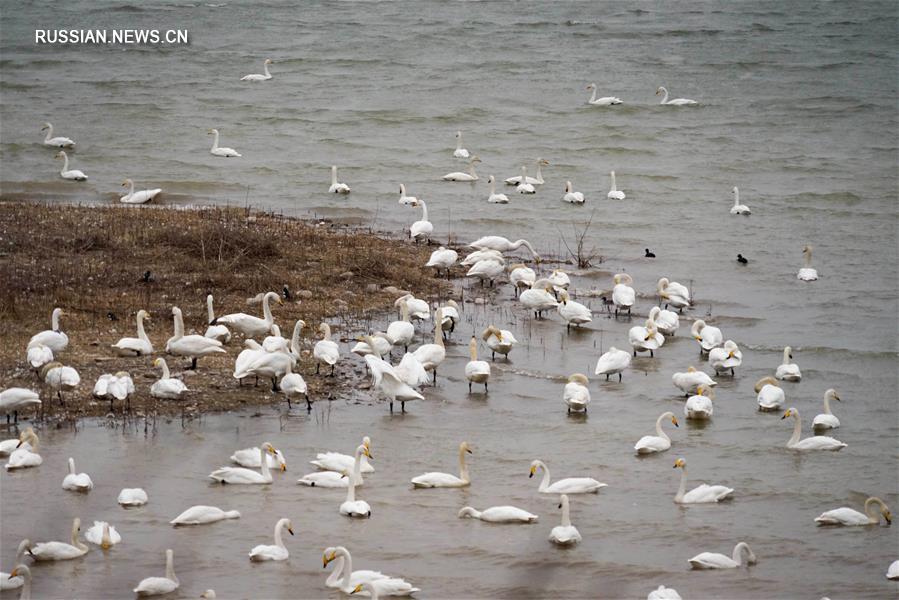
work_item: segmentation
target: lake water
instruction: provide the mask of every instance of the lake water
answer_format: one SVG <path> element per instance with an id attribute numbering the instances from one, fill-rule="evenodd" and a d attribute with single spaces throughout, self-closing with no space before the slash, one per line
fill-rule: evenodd
<path id="1" fill-rule="evenodd" d="M 173 547 L 185 598 L 214 586 L 222 597 L 321 597 L 327 595 L 319 559 L 325 545 L 347 545 L 358 566 L 404 576 L 423 589 L 420 597 L 643 597 L 662 582 L 688 597 L 884 597 L 897 593 L 883 573 L 899 555 L 899 538 L 891 527 L 818 530 L 812 520 L 821 512 L 877 495 L 899 509 L 899 410 L 897 406 L 897 140 L 896 11 L 891 3 L 809 5 L 804 3 L 552 4 L 315 2 L 296 8 L 277 3 L 229 4 L 75 2 L 20 5 L 2 13 L 0 180 L 4 197 L 79 202 L 114 202 L 123 178 L 163 189 L 162 204 L 246 203 L 298 216 L 328 216 L 399 233 L 421 214 L 396 202 L 398 185 L 427 200 L 436 239 L 467 241 L 488 233 L 529 239 L 545 254 L 565 252 L 560 239 L 593 215 L 588 240 L 606 260 L 571 277 L 573 289 L 609 289 L 611 273 L 624 270 L 635 278 L 638 314 L 648 313 L 659 276 L 692 285 L 697 303 L 691 316 L 707 316 L 744 350 L 744 364 L 735 378 L 720 377 L 713 421 L 705 427 L 683 425 L 672 434 L 673 448 L 664 455 L 637 460 L 631 449 L 664 409 L 683 414 L 670 374 L 701 362 L 685 321 L 654 359 L 638 358 L 622 383 L 593 382 L 589 417 L 569 418 L 561 401 L 562 379 L 574 371 L 590 372 L 602 349 L 627 346 L 628 321 L 597 315 L 588 331 L 566 335 L 557 318 L 534 323 L 504 287 L 496 308 L 467 306 L 438 387 L 398 418 L 360 389 L 357 403 L 317 404 L 312 417 L 212 415 L 182 431 L 180 423 L 161 425 L 149 439 L 87 422 L 77 434 L 45 431 L 42 468 L 0 478 L 2 527 L 0 560 L 6 568 L 20 538 L 67 540 L 71 516 L 109 519 L 126 539 L 106 556 L 94 550 L 82 560 L 35 568 L 36 597 L 123 597 L 142 577 L 162 573 L 165 547 Z M 788 404 L 800 409 L 807 432 L 827 387 L 839 389 L 842 452 L 796 456 L 784 447 L 791 428 L 776 415 L 758 415 L 752 384 L 779 364 L 783 345 L 791 345 L 805 379 L 785 386 Z M 343 494 L 294 485 L 318 450 L 351 452 L 363 434 L 371 435 L 377 471 L 359 493 L 374 507 L 372 520 L 353 523 L 336 513 Z M 590 475 L 610 485 L 596 497 L 572 497 L 572 517 L 585 539 L 576 549 L 558 550 L 545 539 L 558 517 L 555 499 L 538 495 L 527 465 L 538 456 L 559 476 Z M 188 47 L 35 47 L 34 28 L 73 28 L 188 28 L 192 39 Z M 266 440 L 285 451 L 291 469 L 266 490 L 208 486 L 203 477 L 236 450 Z M 508 364 L 497 361 L 488 397 L 468 396 L 463 374 L 467 336 L 492 321 L 513 330 L 522 342 Z M 505 206 L 486 204 L 486 176 L 510 177 L 540 156 L 550 161 L 544 187 Z M 735 487 L 735 501 L 720 506 L 681 508 L 671 502 L 679 480 L 671 466 L 678 455 L 688 458 L 691 479 Z M 471 490 L 411 491 L 408 479 L 427 470 L 456 470 L 456 447 L 465 438 L 474 445 Z M 760 562 L 750 569 L 711 573 L 688 572 L 687 559 L 704 550 L 727 553 L 742 539 L 750 543 Z M 459 507 L 509 503 L 541 515 L 538 525 L 502 527 L 454 518 Z M 250 565 L 245 552 L 267 539 L 280 516 L 294 519 L 289 565 Z M 63 181 L 39 130 L 45 120 L 78 143 L 71 164 L 91 176 L 85 184 Z M 174 532 L 166 522 L 196 502 L 240 509 L 242 520 Z M 466 168 L 452 153 L 456 129 L 482 160 L 477 184 L 441 182 L 441 174 Z M 62 492 L 59 486 L 70 454 L 98 485 L 86 498 Z M 152 498 L 146 508 L 125 512 L 114 503 L 119 488 L 141 484 Z M 593 81 L 626 104 L 609 108 L 587 106 L 585 86 Z M 818 282 L 796 281 L 804 244 L 814 244 Z M 211 126 L 244 157 L 224 160 L 208 154 Z M 658 105 L 658 85 L 702 105 L 683 109 Z M 331 163 L 354 191 L 346 198 L 326 194 Z M 274 80 L 256 85 L 237 81 L 272 57 Z M 746 219 L 728 215 L 734 184 L 754 213 Z M 566 179 L 588 197 L 582 208 L 560 203 Z M 627 201 L 607 201 L 608 172 L 614 169 Z M 641 259 L 648 246 L 659 258 Z"/>

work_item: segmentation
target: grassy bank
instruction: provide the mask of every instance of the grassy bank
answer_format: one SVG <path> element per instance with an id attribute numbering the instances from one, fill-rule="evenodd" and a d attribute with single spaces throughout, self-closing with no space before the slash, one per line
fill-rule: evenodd
<path id="1" fill-rule="evenodd" d="M 311 345 L 319 322 L 328 321 L 338 336 L 353 336 L 370 328 L 369 319 L 392 305 L 398 290 L 412 290 L 419 297 L 436 297 L 445 287 L 425 265 L 431 249 L 323 223 L 308 223 L 234 208 L 176 209 L 153 207 L 89 207 L 2 202 L 0 206 L 0 325 L 4 333 L 0 353 L 0 387 L 21 386 L 42 391 L 45 413 L 70 417 L 108 412 L 109 403 L 92 400 L 92 386 L 101 373 L 129 370 L 138 389 L 132 404 L 137 410 L 181 413 L 183 403 L 151 400 L 148 387 L 159 374 L 152 367 L 153 357 L 119 358 L 109 348 L 121 337 L 135 335 L 134 315 L 141 308 L 153 315 L 147 331 L 158 357 L 172 333 L 171 306 L 182 308 L 188 333 L 204 333 L 207 323 L 205 296 L 213 293 L 217 315 L 235 312 L 261 314 L 261 306 L 246 303 L 259 292 L 289 290 L 289 298 L 272 310 L 286 338 L 300 317 L 310 326 L 302 335 Z M 69 348 L 56 359 L 80 371 L 81 387 L 65 395 L 66 409 L 50 402 L 37 377 L 29 371 L 25 359 L 26 346 L 33 333 L 50 328 L 50 312 L 57 306 L 66 311 L 60 326 L 70 338 Z M 193 392 L 185 405 L 192 410 L 218 409 L 279 400 L 263 388 L 238 390 L 230 372 L 242 341 L 237 337 L 228 346 L 228 354 L 201 359 L 199 372 L 184 377 Z M 359 380 L 360 361 L 345 361 L 336 378 L 306 377 L 312 395 L 322 399 Z M 186 362 L 185 358 L 166 357 L 176 374 Z M 314 368 L 307 359 L 299 370 L 306 375 Z"/>

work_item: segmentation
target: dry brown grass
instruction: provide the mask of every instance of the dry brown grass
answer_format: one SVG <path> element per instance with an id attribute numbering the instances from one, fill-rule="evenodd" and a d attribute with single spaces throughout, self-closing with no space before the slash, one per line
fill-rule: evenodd
<path id="1" fill-rule="evenodd" d="M 152 359 L 109 359 L 109 346 L 122 336 L 134 336 L 134 316 L 141 307 L 154 316 L 149 334 L 158 353 L 171 333 L 171 306 L 181 307 L 188 331 L 204 332 L 206 324 L 205 294 L 214 294 L 216 314 L 235 312 L 261 313 L 260 306 L 246 306 L 246 299 L 262 291 L 279 291 L 287 284 L 294 297 L 273 311 L 286 337 L 299 317 L 314 328 L 324 319 L 337 326 L 338 335 L 366 330 L 365 319 L 391 305 L 396 296 L 382 290 L 386 285 L 414 291 L 419 297 L 434 296 L 446 288 L 424 265 L 431 249 L 323 223 L 308 223 L 229 207 L 187 210 L 153 207 L 90 207 L 4 202 L 0 205 L 0 324 L 4 342 L 0 347 L 1 386 L 20 385 L 36 387 L 36 379 L 26 371 L 25 350 L 30 335 L 49 327 L 49 314 L 56 305 L 66 312 L 61 328 L 70 336 L 70 348 L 57 358 L 81 371 L 82 385 L 72 396 L 79 413 L 103 412 L 104 403 L 92 410 L 89 393 L 99 373 L 127 368 L 141 388 L 140 375 L 150 378 Z M 232 341 L 227 358 L 202 359 L 200 373 L 187 380 L 189 387 L 231 390 L 230 372 L 239 342 Z M 146 270 L 153 274 L 150 283 L 142 279 Z M 213 371 L 227 376 L 220 380 L 208 372 Z M 181 359 L 169 360 L 179 370 Z M 235 403 L 254 400 L 243 395 Z"/>

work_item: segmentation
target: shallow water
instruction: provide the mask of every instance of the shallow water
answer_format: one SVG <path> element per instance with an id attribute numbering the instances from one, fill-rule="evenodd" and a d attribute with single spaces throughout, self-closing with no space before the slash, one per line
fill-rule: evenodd
<path id="1" fill-rule="evenodd" d="M 72 516 L 110 519 L 126 539 L 106 557 L 93 550 L 84 560 L 36 568 L 36 596 L 122 597 L 141 577 L 163 573 L 164 548 L 173 547 L 186 598 L 212 586 L 228 597 L 325 596 L 319 553 L 326 545 L 346 544 L 359 566 L 404 576 L 423 588 L 422 597 L 641 597 L 662 582 L 688 597 L 883 597 L 897 590 L 883 575 L 899 554 L 899 538 L 890 527 L 818 530 L 812 520 L 821 511 L 879 495 L 896 509 L 899 424 L 896 401 L 897 278 L 895 9 L 888 3 L 813 6 L 796 3 L 647 5 L 629 12 L 622 3 L 562 4 L 525 12 L 516 4 L 315 3 L 301 11 L 269 2 L 213 8 L 205 3 L 132 7 L 116 2 L 24 5 L 2 15 L 0 182 L 5 197 L 112 202 L 124 177 L 165 189 L 163 204 L 248 203 L 292 214 L 329 216 L 399 232 L 420 214 L 396 204 L 398 183 L 428 202 L 436 238 L 472 239 L 486 233 L 530 238 L 544 254 L 565 251 L 559 239 L 594 213 L 589 239 L 605 258 L 599 269 L 572 275 L 574 289 L 610 288 L 610 273 L 625 269 L 635 277 L 640 314 L 648 312 L 655 280 L 664 275 L 694 287 L 699 318 L 708 315 L 744 350 L 744 366 L 733 381 L 720 377 L 713 422 L 702 428 L 681 424 L 666 455 L 637 460 L 631 449 L 663 410 L 682 411 L 670 374 L 700 362 L 685 322 L 654 359 L 638 359 L 622 384 L 595 382 L 589 417 L 569 419 L 560 400 L 563 377 L 591 369 L 602 349 L 625 346 L 629 322 L 596 318 L 589 331 L 566 334 L 556 319 L 537 324 L 515 305 L 491 316 L 469 304 L 437 389 L 393 419 L 362 390 L 359 404 L 317 405 L 314 419 L 212 415 L 183 432 L 179 422 L 161 426 L 149 439 L 87 423 L 77 433 L 43 432 L 45 465 L 33 472 L 0 475 L 3 568 L 21 537 L 66 540 Z M 840 390 L 843 452 L 799 457 L 783 448 L 791 428 L 776 415 L 757 415 L 752 383 L 774 369 L 788 343 L 806 379 L 784 387 L 808 426 L 828 386 Z M 317 450 L 351 451 L 364 433 L 373 436 L 377 472 L 360 492 L 375 511 L 371 521 L 351 522 L 336 513 L 342 494 L 293 485 Z M 189 48 L 50 48 L 31 45 L 33 29 L 58 22 L 89 27 L 188 27 L 192 42 Z M 506 178 L 540 155 L 552 162 L 540 193 L 505 206 L 486 204 L 486 185 L 439 182 L 441 174 L 465 167 L 451 156 L 456 128 L 484 161 L 478 173 Z M 572 497 L 572 517 L 585 539 L 576 549 L 559 551 L 545 540 L 558 517 L 555 499 L 540 497 L 526 475 L 531 459 L 546 459 L 555 476 L 591 475 L 610 485 L 596 497 Z M 203 477 L 236 450 L 266 439 L 286 452 L 291 470 L 267 490 L 209 487 Z M 467 336 L 490 321 L 509 327 L 526 343 L 496 365 L 489 397 L 468 396 L 463 377 Z M 688 459 L 691 480 L 727 484 L 737 490 L 732 504 L 682 509 L 671 502 L 679 480 L 670 465 L 681 455 Z M 456 446 L 464 438 L 474 443 L 471 490 L 409 491 L 408 478 L 427 470 L 456 470 Z M 88 183 L 62 182 L 37 129 L 47 119 L 78 143 L 72 164 L 91 175 Z M 748 571 L 690 573 L 685 560 L 703 550 L 729 553 L 738 539 L 748 541 L 761 562 Z M 454 518 L 459 507 L 511 503 L 541 515 L 538 525 L 501 527 Z M 267 539 L 281 515 L 295 520 L 289 565 L 249 565 L 245 552 Z M 242 520 L 174 532 L 166 521 L 200 501 L 243 511 Z M 59 489 L 69 455 L 95 477 L 96 489 L 84 498 Z M 146 485 L 152 501 L 145 509 L 124 512 L 114 502 L 121 486 Z M 794 279 L 804 244 L 812 243 L 821 280 L 805 285 Z M 652 93 L 659 84 L 703 104 L 690 110 L 659 106 Z M 226 161 L 208 155 L 210 126 L 245 157 Z M 612 110 L 588 107 L 586 83 L 628 102 Z M 270 55 L 275 80 L 259 86 L 239 82 Z M 354 189 L 347 199 L 326 194 L 331 163 Z M 569 178 L 589 198 L 586 207 L 564 206 L 558 201 Z M 754 213 L 747 219 L 728 215 L 733 184 Z M 604 199 L 611 168 L 629 200 L 615 204 Z M 740 251 L 752 262 L 738 269 L 733 257 Z M 660 258 L 640 259 L 647 245 Z"/>

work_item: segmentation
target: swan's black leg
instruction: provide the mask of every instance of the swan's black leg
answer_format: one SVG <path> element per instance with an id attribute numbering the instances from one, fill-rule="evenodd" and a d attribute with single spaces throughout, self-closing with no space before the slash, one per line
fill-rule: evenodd
<path id="1" fill-rule="evenodd" d="M 472 390 L 472 383 L 473 382 L 469 381 L 469 394 L 471 394 Z"/>
<path id="2" fill-rule="evenodd" d="M 316 369 L 315 374 L 319 374 L 320 370 L 320 364 L 318 361 L 316 364 Z"/>
<path id="3" fill-rule="evenodd" d="M 619 382 L 623 381 L 622 380 L 622 373 L 620 372 L 618 373 L 619 377 Z"/>
<path id="4" fill-rule="evenodd" d="M 405 402 L 403 401 L 401 401 L 401 412 L 404 413 L 405 413 Z"/>

